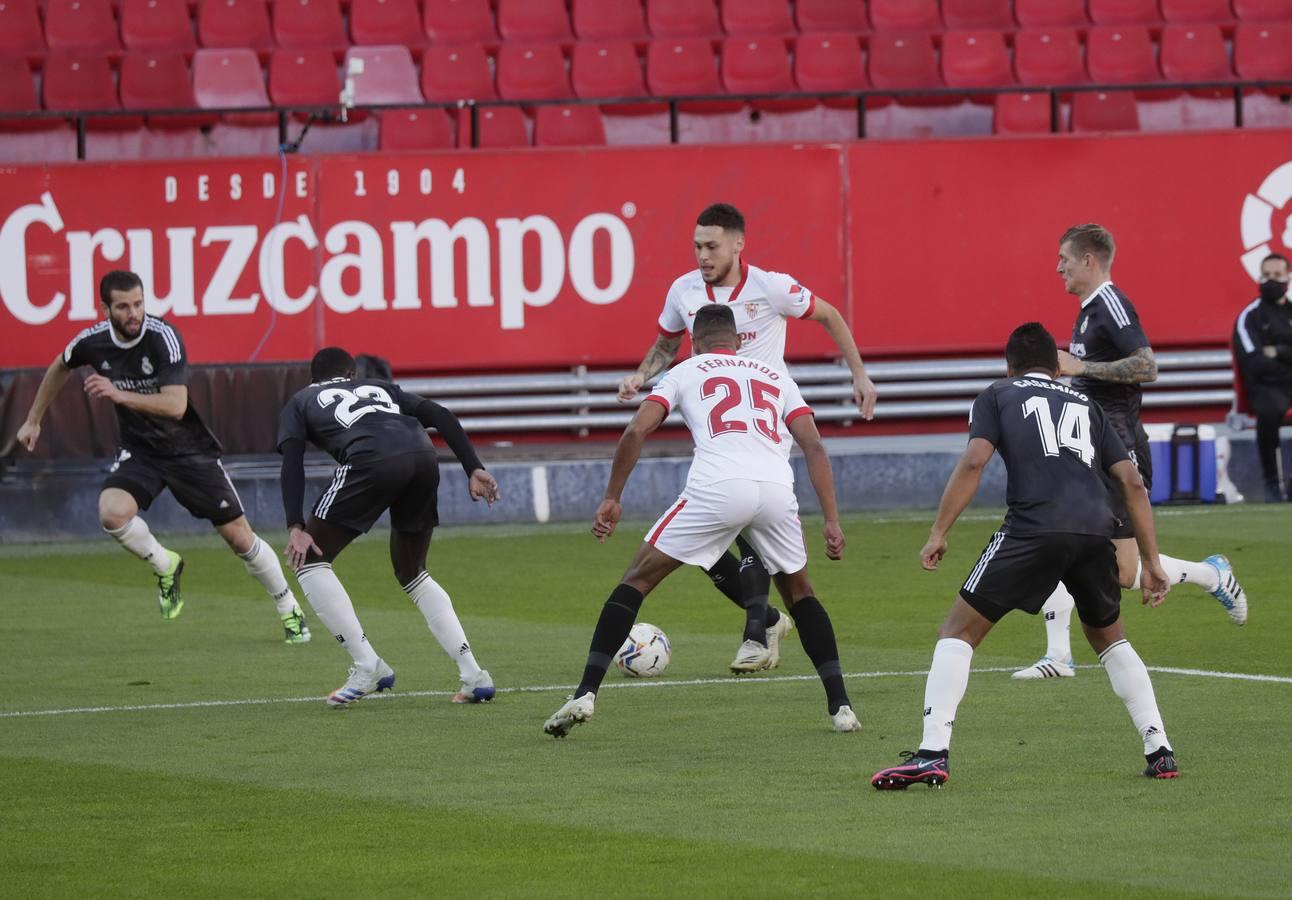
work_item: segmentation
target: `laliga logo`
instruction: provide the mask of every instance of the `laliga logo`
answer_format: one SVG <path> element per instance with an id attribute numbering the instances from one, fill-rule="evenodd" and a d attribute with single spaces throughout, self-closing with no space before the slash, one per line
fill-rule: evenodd
<path id="1" fill-rule="evenodd" d="M 1274 235 L 1275 212 L 1283 213 L 1285 206 L 1292 197 L 1292 161 L 1280 166 L 1267 176 L 1255 194 L 1246 195 L 1241 212 L 1241 235 L 1245 251 L 1240 259 L 1245 270 L 1254 281 L 1259 281 L 1261 260 L 1273 251 L 1270 245 Z M 1285 215 L 1279 240 L 1285 248 L 1292 248 L 1292 217 Z"/>

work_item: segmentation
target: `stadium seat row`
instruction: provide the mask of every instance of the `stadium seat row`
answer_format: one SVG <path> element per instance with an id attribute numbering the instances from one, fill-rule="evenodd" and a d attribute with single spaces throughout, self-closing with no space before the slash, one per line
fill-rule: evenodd
<path id="1" fill-rule="evenodd" d="M 1013 86 L 1164 84 L 1232 80 L 1236 74 L 1245 79 L 1292 80 L 1292 24 L 1239 27 L 1232 66 L 1221 32 L 1214 26 L 1169 26 L 1163 30 L 1159 55 L 1145 27 L 1091 29 L 1084 50 L 1076 30 L 1034 29 L 1017 33 L 1012 55 L 998 31 L 948 32 L 939 52 L 927 34 L 875 38 L 865 55 L 854 36 L 832 35 L 801 36 L 792 58 L 779 38 L 728 38 L 718 59 L 705 39 L 651 42 L 643 59 L 632 42 L 578 43 L 567 60 L 559 44 L 503 45 L 492 59 L 481 45 L 428 48 L 419 66 L 403 46 L 350 48 L 346 58 L 361 61 L 363 73 L 354 77 L 355 104 L 455 103 L 459 101 L 596 99 L 734 94 L 818 93 L 881 90 L 979 89 Z M 53 54 L 43 63 L 40 102 L 25 60 L 0 61 L 0 112 L 139 110 L 282 106 L 336 106 L 343 82 L 332 50 L 314 48 L 273 51 L 265 71 L 257 54 L 249 49 L 196 51 L 191 70 L 185 54 L 174 52 L 125 53 L 116 72 L 108 55 Z M 815 106 L 815 98 L 755 100 L 755 108 L 777 110 Z M 743 105 L 738 101 L 688 101 L 681 106 L 688 111 L 728 112 Z M 850 107 L 855 102 L 845 97 L 825 99 L 827 106 Z M 1200 96 L 1228 96 L 1227 88 L 1197 91 Z M 15 120 L 0 119 L 0 130 L 15 128 Z M 634 105 L 609 112 L 643 112 Z M 930 102 L 910 97 L 904 103 Z"/>
<path id="2" fill-rule="evenodd" d="M 842 0 L 646 0 L 559 0 L 496 0 L 496 12 L 489 0 L 285 0 L 197 0 L 193 10 L 179 0 L 0 0 L 0 56 L 38 59 L 49 52 L 192 51 L 198 48 L 330 48 L 338 52 L 351 45 L 402 45 L 415 49 L 435 45 L 627 40 L 641 42 L 654 38 L 710 38 L 845 32 L 857 35 L 975 29 L 997 29 L 1180 24 L 1232 26 L 1235 21 L 1260 24 L 1292 21 L 1292 0 L 1228 0 L 1038 0 Z"/>

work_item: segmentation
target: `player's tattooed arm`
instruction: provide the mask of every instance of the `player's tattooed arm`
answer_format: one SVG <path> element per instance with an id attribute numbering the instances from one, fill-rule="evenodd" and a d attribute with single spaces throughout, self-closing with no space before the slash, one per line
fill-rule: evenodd
<path id="1" fill-rule="evenodd" d="M 63 361 L 61 354 L 53 360 L 43 376 L 25 420 L 20 427 L 16 436 L 16 441 L 29 451 L 34 450 L 40 434 L 42 420 L 48 408 L 67 380 L 72 371 Z"/>
<path id="2" fill-rule="evenodd" d="M 682 341 L 682 335 L 660 334 L 636 371 L 621 381 L 618 391 L 617 397 L 620 402 L 627 402 L 633 398 L 644 384 L 666 369 L 676 357 Z"/>
<path id="3" fill-rule="evenodd" d="M 1157 379 L 1158 368 L 1153 351 L 1147 346 L 1134 351 L 1129 357 L 1109 362 L 1089 362 L 1080 360 L 1064 351 L 1060 351 L 1060 366 L 1061 374 L 1085 377 L 1103 381 L 1125 384 L 1137 384 L 1153 382 Z"/>

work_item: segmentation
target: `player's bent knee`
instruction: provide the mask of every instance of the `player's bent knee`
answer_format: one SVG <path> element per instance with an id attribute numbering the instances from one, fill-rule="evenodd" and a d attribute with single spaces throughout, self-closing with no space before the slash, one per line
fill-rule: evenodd
<path id="1" fill-rule="evenodd" d="M 125 526 L 138 512 L 138 504 L 131 495 L 124 491 L 115 488 L 105 490 L 100 494 L 98 508 L 99 520 L 102 528 L 108 531 L 115 531 Z"/>

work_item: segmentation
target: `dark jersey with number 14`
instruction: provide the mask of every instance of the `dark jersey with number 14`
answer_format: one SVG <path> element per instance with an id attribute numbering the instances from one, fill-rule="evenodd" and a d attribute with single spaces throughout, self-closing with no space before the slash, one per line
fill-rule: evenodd
<path id="1" fill-rule="evenodd" d="M 416 417 L 418 409 L 431 401 L 406 393 L 394 384 L 374 379 L 339 378 L 309 385 L 297 393 L 281 412 L 277 445 L 295 439 L 313 443 L 342 465 L 368 465 L 389 457 L 412 452 L 435 451 L 424 426 Z"/>
<path id="2" fill-rule="evenodd" d="M 997 381 L 975 399 L 970 415 L 970 438 L 983 438 L 995 446 L 1007 468 L 1007 513 L 1002 530 L 1010 534 L 1069 533 L 1112 536 L 1115 522 L 1103 473 L 1129 456 L 1100 406 L 1083 393 L 1036 373 Z"/>

